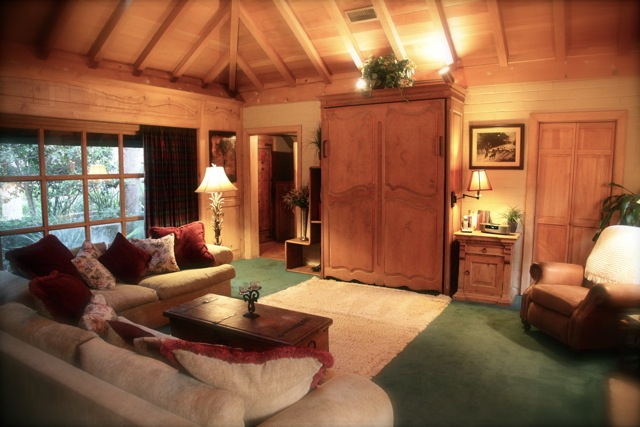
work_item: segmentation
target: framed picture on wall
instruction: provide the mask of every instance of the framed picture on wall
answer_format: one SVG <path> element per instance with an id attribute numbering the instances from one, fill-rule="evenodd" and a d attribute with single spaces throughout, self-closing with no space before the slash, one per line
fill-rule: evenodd
<path id="1" fill-rule="evenodd" d="M 524 165 L 524 124 L 509 124 L 507 125 L 484 125 L 470 126 L 469 140 L 470 144 L 469 150 L 470 156 L 470 169 L 523 169 Z"/>
<path id="2" fill-rule="evenodd" d="M 210 131 L 209 134 L 210 149 L 209 147 L 210 160 L 210 164 L 223 167 L 227 176 L 232 183 L 237 182 L 236 144 L 236 135 L 234 132 L 214 131 Z"/>

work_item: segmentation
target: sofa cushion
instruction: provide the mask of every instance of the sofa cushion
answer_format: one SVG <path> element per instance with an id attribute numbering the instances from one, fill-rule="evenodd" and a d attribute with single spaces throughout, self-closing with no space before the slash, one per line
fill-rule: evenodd
<path id="1" fill-rule="evenodd" d="M 112 345 L 102 340 L 96 339 L 80 345 L 80 367 L 87 372 L 122 389 L 192 421 L 201 426 L 243 426 L 243 402 L 239 397 L 225 390 L 213 388 L 179 372 L 167 364 Z"/>
<path id="2" fill-rule="evenodd" d="M 50 315 L 54 320 L 75 325 L 83 314 L 85 308 L 92 296 L 91 292 L 84 282 L 78 277 L 54 271 L 47 276 L 37 277 L 32 280 L 29 285 L 30 291 L 35 298 L 42 302 L 48 313 L 41 313 L 46 316 Z"/>
<path id="3" fill-rule="evenodd" d="M 98 259 L 116 277 L 126 283 L 136 283 L 146 268 L 151 256 L 141 249 L 138 248 L 126 239 L 121 233 L 117 233 L 116 237 L 105 253 Z"/>
<path id="4" fill-rule="evenodd" d="M 152 256 L 143 274 L 146 275 L 168 273 L 180 270 L 175 257 L 174 246 L 175 237 L 173 233 L 158 239 L 138 239 L 134 238 L 130 240 L 132 244 L 141 249 Z"/>
<path id="5" fill-rule="evenodd" d="M 533 288 L 529 297 L 531 301 L 541 306 L 568 317 L 570 317 L 586 296 L 589 290 L 588 288 L 576 286 L 564 285 L 536 284 Z"/>
<path id="6" fill-rule="evenodd" d="M 59 323 L 41 316 L 32 309 L 18 303 L 9 303 L 0 307 L 0 326 L 2 330 L 17 338 L 72 364 L 76 363 L 78 347 L 81 344 L 97 337 L 95 333 L 83 330 L 73 326 Z"/>
<path id="7" fill-rule="evenodd" d="M 28 287 L 30 280 L 24 277 L 13 274 L 9 272 L 0 270 L 0 306 L 9 302 L 19 302 L 28 306 L 33 306 L 33 298 Z"/>
<path id="8" fill-rule="evenodd" d="M 71 261 L 74 265 L 87 285 L 94 289 L 113 289 L 116 284 L 115 276 L 98 260 L 102 253 L 97 249 L 93 243 L 86 241 L 82 246 L 75 257 Z"/>
<path id="9" fill-rule="evenodd" d="M 29 278 L 48 275 L 54 270 L 80 278 L 81 277 L 72 263 L 73 254 L 56 236 L 51 234 L 44 237 L 35 243 L 24 247 L 11 250 L 6 253 L 5 257 L 24 277 Z"/>
<path id="10" fill-rule="evenodd" d="M 206 267 L 214 265 L 215 261 L 213 256 L 207 248 L 204 236 L 204 223 L 197 221 L 178 227 L 150 227 L 149 233 L 152 238 L 160 238 L 170 234 L 175 234 L 175 251 L 176 259 L 180 269 L 185 269 Z"/>
<path id="11" fill-rule="evenodd" d="M 148 303 L 158 301 L 158 296 L 155 290 L 145 287 L 134 285 L 118 284 L 115 289 L 109 290 L 94 290 L 93 293 L 102 295 L 110 306 L 118 313 L 120 313 L 128 309 L 141 306 Z"/>
<path id="12" fill-rule="evenodd" d="M 184 270 L 177 272 L 151 276 L 141 279 L 138 283 L 139 286 L 149 288 L 155 290 L 159 299 L 164 300 L 180 295 L 206 288 L 210 286 L 214 283 L 230 280 L 235 277 L 235 270 L 229 263 L 221 266 Z"/>
<path id="13" fill-rule="evenodd" d="M 330 353 L 307 348 L 293 347 L 280 347 L 262 352 L 251 352 L 220 345 L 194 343 L 182 340 L 161 340 L 161 352 L 175 365 L 182 368 L 199 380 L 214 387 L 228 390 L 240 396 L 245 401 L 245 422 L 254 423 L 263 420 L 298 401 L 316 386 L 324 371 L 333 365 L 333 358 Z"/>

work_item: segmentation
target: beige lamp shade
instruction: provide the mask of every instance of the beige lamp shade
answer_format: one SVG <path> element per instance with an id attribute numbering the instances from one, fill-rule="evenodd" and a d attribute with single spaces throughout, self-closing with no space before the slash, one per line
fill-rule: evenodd
<path id="1" fill-rule="evenodd" d="M 492 190 L 492 187 L 489 181 L 485 170 L 484 169 L 480 170 L 472 170 L 467 190 L 470 191 L 476 191 L 476 192 Z"/>
<path id="2" fill-rule="evenodd" d="M 211 167 L 207 167 L 204 177 L 199 187 L 194 191 L 198 193 L 212 193 L 225 191 L 238 190 L 229 180 L 225 172 L 223 167 L 212 165 Z"/>

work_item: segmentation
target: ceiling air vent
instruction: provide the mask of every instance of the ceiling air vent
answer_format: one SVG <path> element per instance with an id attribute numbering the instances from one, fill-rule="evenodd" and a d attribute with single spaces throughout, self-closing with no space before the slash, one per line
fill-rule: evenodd
<path id="1" fill-rule="evenodd" d="M 375 11 L 372 6 L 367 8 L 363 8 L 351 10 L 345 12 L 351 23 L 368 22 L 367 21 L 377 20 L 377 16 Z"/>

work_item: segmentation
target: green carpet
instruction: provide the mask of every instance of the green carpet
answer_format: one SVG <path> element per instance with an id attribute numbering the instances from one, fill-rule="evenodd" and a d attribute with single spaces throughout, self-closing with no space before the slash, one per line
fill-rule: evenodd
<path id="1" fill-rule="evenodd" d="M 606 397 L 606 381 L 609 374 L 615 370 L 616 351 L 576 353 L 538 331 L 524 332 L 516 309 L 504 308 L 476 303 L 454 301 L 434 321 L 372 380 L 379 385 L 390 395 L 394 408 L 396 426 L 601 426 L 607 424 Z M 260 280 L 265 295 L 309 279 L 308 275 L 285 272 L 283 261 L 260 259 L 233 261 L 238 277 L 231 282 L 237 295 L 237 287 L 253 280 Z"/>

